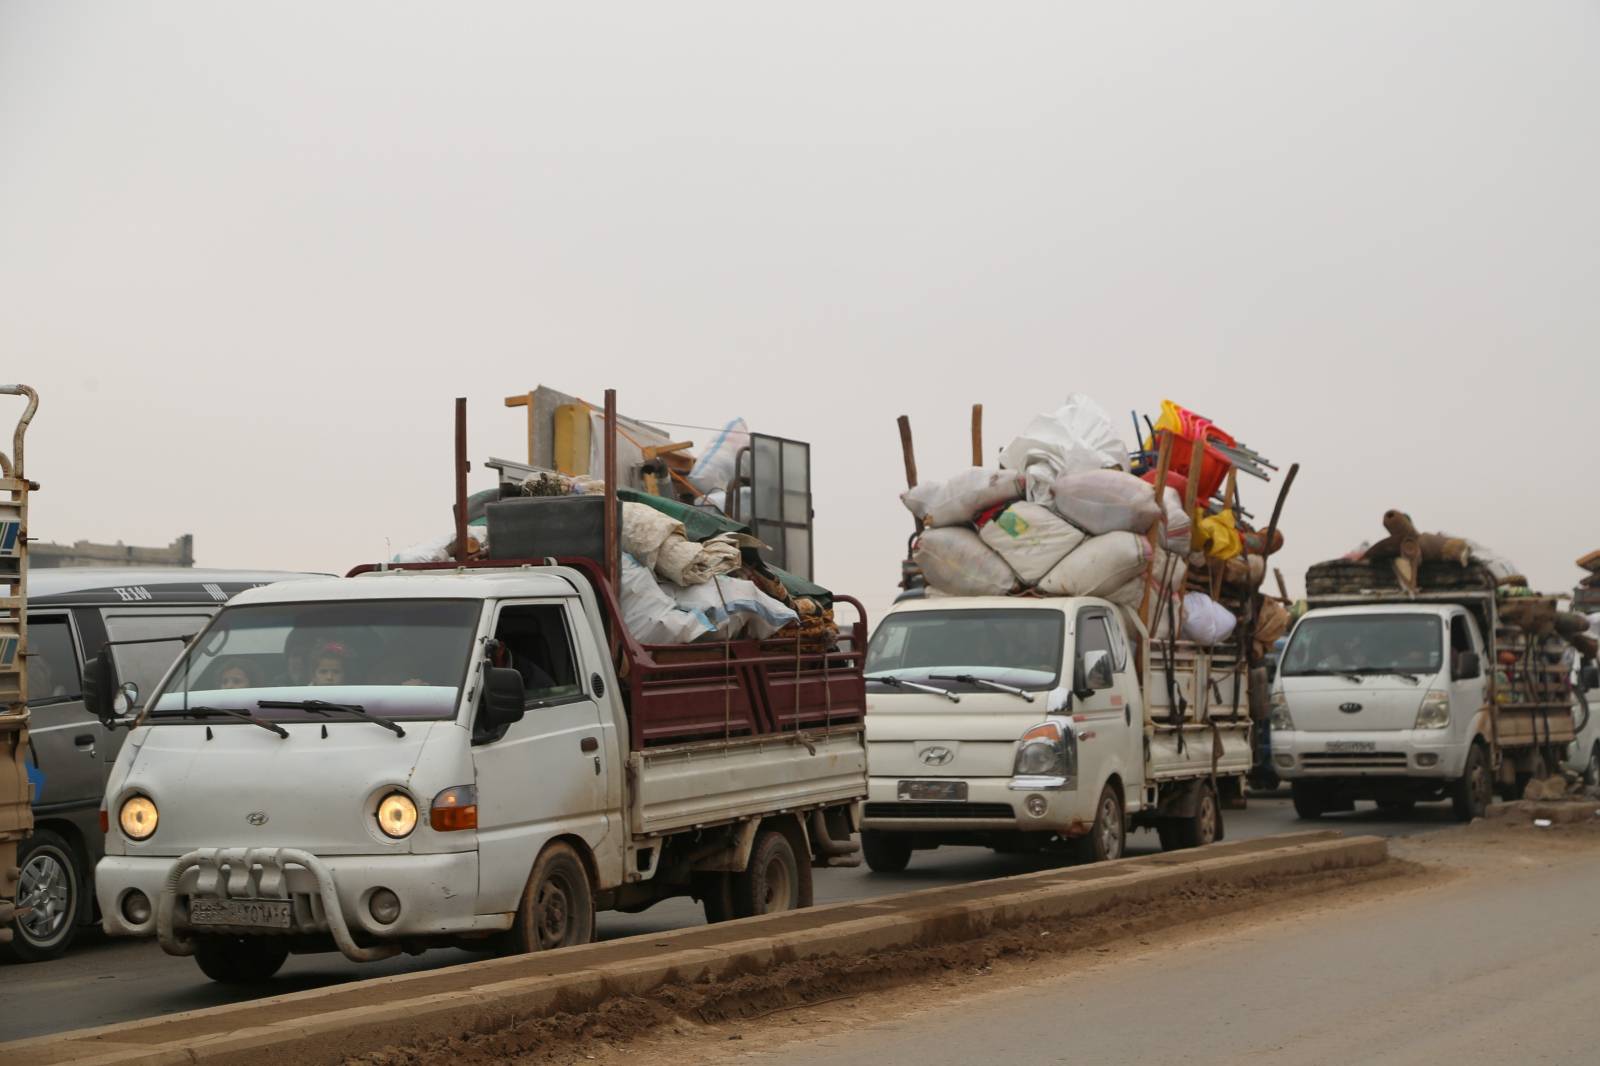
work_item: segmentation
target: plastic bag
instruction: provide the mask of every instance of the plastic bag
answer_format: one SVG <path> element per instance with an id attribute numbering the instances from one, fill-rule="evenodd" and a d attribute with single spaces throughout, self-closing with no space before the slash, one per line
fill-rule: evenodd
<path id="1" fill-rule="evenodd" d="M 1111 418 L 1092 398 L 1076 393 L 1068 396 L 1064 404 L 1052 414 L 1042 414 L 1035 417 L 1022 434 L 1011 442 L 1002 454 L 1001 467 L 1022 472 L 1026 475 L 1026 498 L 1031 502 L 1051 505 L 1053 481 L 1062 475 L 1114 467 L 1126 470 L 1129 465 L 1128 449 L 1112 426 Z"/>
<path id="2" fill-rule="evenodd" d="M 620 533 L 620 545 L 623 551 L 631 555 L 648 570 L 655 571 L 662 546 L 672 536 L 684 537 L 684 529 L 682 524 L 658 510 L 645 504 L 622 502 L 622 527 Z"/>
<path id="3" fill-rule="evenodd" d="M 1129 584 L 1143 578 L 1155 550 L 1148 540 L 1133 533 L 1119 531 L 1091 537 L 1047 573 L 1038 583 L 1039 591 L 1054 595 L 1085 596 L 1106 596 L 1113 592 L 1124 592 Z"/>
<path id="4" fill-rule="evenodd" d="M 623 553 L 621 557 L 621 605 L 626 626 L 636 639 L 643 643 L 668 644 L 687 643 L 715 633 L 716 628 L 703 614 L 682 609 L 661 587 L 652 573 L 629 554 Z"/>
<path id="5" fill-rule="evenodd" d="M 1187 592 L 1183 598 L 1183 621 L 1181 631 L 1183 639 L 1209 647 L 1225 641 L 1233 632 L 1237 624 L 1237 619 L 1233 614 L 1206 594 L 1199 592 Z"/>
<path id="6" fill-rule="evenodd" d="M 958 526 L 970 523 L 975 515 L 989 508 L 1021 499 L 1023 495 L 1021 475 L 1011 471 L 974 467 L 941 482 L 925 482 L 902 494 L 901 500 L 917 519 L 925 525 L 935 527 Z"/>
<path id="7" fill-rule="evenodd" d="M 1160 520 L 1162 512 L 1152 487 L 1133 475 L 1115 470 L 1094 470 L 1063 475 L 1052 482 L 1053 510 L 1092 535 L 1121 531 L 1143 533 Z"/>
<path id="8" fill-rule="evenodd" d="M 745 419 L 739 418 L 731 421 L 724 426 L 693 466 L 687 479 L 704 493 L 725 490 L 734 477 L 740 452 L 750 444 L 750 434 Z"/>
<path id="9" fill-rule="evenodd" d="M 929 529 L 918 537 L 913 548 L 913 561 L 919 566 L 928 585 L 946 594 L 971 596 L 1008 594 L 1017 587 L 1016 575 L 1002 558 L 984 543 L 974 530 L 958 527 Z"/>
<path id="10" fill-rule="evenodd" d="M 701 616 L 714 628 L 714 636 L 709 634 L 703 639 L 731 640 L 741 638 L 763 639 L 800 619 L 796 612 L 776 599 L 763 593 L 752 581 L 718 575 L 714 580 L 685 588 L 663 584 L 660 589 L 681 608 Z"/>
<path id="11" fill-rule="evenodd" d="M 661 545 L 655 567 L 657 573 L 677 585 L 686 586 L 705 583 L 714 577 L 737 569 L 742 563 L 740 548 L 733 534 L 722 534 L 700 542 L 688 541 L 681 533 L 672 533 Z"/>
<path id="12" fill-rule="evenodd" d="M 1005 561 L 1025 585 L 1033 585 L 1087 538 L 1085 533 L 1043 506 L 1020 501 L 1012 504 L 979 530 L 980 539 Z"/>

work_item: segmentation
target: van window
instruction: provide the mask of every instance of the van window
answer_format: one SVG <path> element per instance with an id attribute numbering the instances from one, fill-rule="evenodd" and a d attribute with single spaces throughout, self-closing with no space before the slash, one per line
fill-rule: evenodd
<path id="1" fill-rule="evenodd" d="M 1379 674 L 1437 675 L 1443 664 L 1442 618 L 1423 614 L 1375 613 L 1305 617 L 1295 630 L 1283 658 L 1281 672 L 1284 677 L 1350 674 L 1356 675 Z"/>
<path id="2" fill-rule="evenodd" d="M 183 651 L 184 639 L 200 632 L 210 620 L 210 612 L 171 614 L 154 610 L 138 611 L 106 610 L 104 617 L 119 682 L 133 681 L 139 689 L 138 707 L 143 705 L 173 662 Z M 146 640 L 151 638 L 168 638 L 146 643 L 115 646 L 115 641 Z"/>
<path id="3" fill-rule="evenodd" d="M 1060 610 L 988 608 L 948 610 L 909 610 L 889 615 L 878 625 L 869 642 L 866 673 L 925 683 L 934 675 L 942 677 L 961 674 L 1036 691 L 1055 687 L 1060 674 L 1064 643 L 1065 617 Z M 931 683 L 964 691 L 988 691 L 981 687 L 940 679 Z"/>
<path id="4" fill-rule="evenodd" d="M 1125 664 L 1125 657 L 1120 663 L 1108 626 L 1108 618 L 1102 613 L 1093 613 L 1087 612 L 1079 617 L 1076 638 L 1076 653 L 1079 662 L 1083 662 L 1087 654 L 1094 651 L 1102 651 L 1108 653 L 1111 657 L 1114 669 L 1120 671 Z"/>
<path id="5" fill-rule="evenodd" d="M 1451 649 L 1453 654 L 1473 651 L 1474 647 L 1466 617 L 1462 615 L 1457 615 L 1452 618 L 1451 625 Z"/>
<path id="6" fill-rule="evenodd" d="M 531 706 L 560 702 L 583 694 L 577 671 L 563 608 L 558 604 L 504 606 L 499 612 L 494 636 L 501 646 L 495 657 L 497 665 L 514 668 L 523 676 L 526 703 Z"/>
<path id="7" fill-rule="evenodd" d="M 81 684 L 78 660 L 67 616 L 30 617 L 28 625 L 28 644 L 27 671 L 29 707 L 81 698 Z"/>

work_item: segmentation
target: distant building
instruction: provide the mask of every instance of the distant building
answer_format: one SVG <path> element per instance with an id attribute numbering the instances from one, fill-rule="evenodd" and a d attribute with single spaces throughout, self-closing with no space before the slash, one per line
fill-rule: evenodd
<path id="1" fill-rule="evenodd" d="M 131 546 L 122 544 L 102 544 L 81 540 L 69 546 L 47 542 L 30 542 L 29 547 L 29 561 L 32 566 L 47 568 L 72 567 L 159 567 L 188 568 L 194 566 L 193 536 L 186 533 L 164 548 Z"/>

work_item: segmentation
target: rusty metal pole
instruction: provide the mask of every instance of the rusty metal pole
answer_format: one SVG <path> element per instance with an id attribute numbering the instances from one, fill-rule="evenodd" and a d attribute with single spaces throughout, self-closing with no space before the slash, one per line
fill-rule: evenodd
<path id="1" fill-rule="evenodd" d="M 620 559 L 617 492 L 617 460 L 616 447 L 617 425 L 616 391 L 608 388 L 604 396 L 604 450 L 605 504 L 604 525 L 605 567 L 607 578 L 614 588 L 618 588 Z"/>
<path id="2" fill-rule="evenodd" d="M 972 406 L 971 425 L 972 462 L 973 467 L 980 467 L 984 465 L 982 440 L 983 404 L 975 404 Z"/>
<path id="3" fill-rule="evenodd" d="M 467 475 L 469 468 L 467 457 L 466 411 L 466 398 L 458 397 L 455 401 L 455 538 L 454 553 L 457 563 L 465 563 L 468 557 L 467 542 Z"/>

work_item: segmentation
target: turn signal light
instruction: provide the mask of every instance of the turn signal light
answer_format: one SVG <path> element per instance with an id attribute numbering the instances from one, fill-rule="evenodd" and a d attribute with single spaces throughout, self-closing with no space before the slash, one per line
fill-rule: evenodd
<path id="1" fill-rule="evenodd" d="M 98 813 L 99 823 L 99 828 L 102 835 L 109 834 L 109 815 L 106 806 L 101 806 Z"/>
<path id="2" fill-rule="evenodd" d="M 446 832 L 477 829 L 477 799 L 475 785 L 462 785 L 445 789 L 435 796 L 430 806 L 429 822 L 432 829 L 439 832 Z"/>

